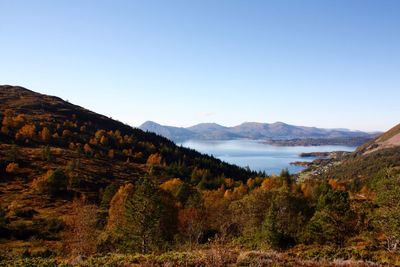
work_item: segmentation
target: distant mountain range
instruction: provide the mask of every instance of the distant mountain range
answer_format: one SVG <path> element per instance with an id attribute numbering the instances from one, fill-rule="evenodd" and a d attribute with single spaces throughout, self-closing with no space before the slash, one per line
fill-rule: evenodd
<path id="1" fill-rule="evenodd" d="M 346 129 L 328 129 L 312 127 L 298 126 L 290 125 L 282 122 L 268 123 L 246 122 L 234 127 L 227 127 L 214 123 L 202 123 L 186 128 L 161 125 L 152 121 L 147 121 L 138 127 L 145 131 L 153 132 L 163 136 L 176 142 L 181 142 L 189 140 L 226 140 L 239 139 L 268 140 L 270 144 L 276 142 L 278 146 L 281 142 L 287 140 L 298 140 L 307 139 L 324 140 L 324 144 L 327 144 L 326 140 L 335 140 L 335 144 L 340 140 L 360 140 L 361 144 L 372 138 L 376 137 L 378 133 L 370 133 L 359 131 L 353 131 Z"/>

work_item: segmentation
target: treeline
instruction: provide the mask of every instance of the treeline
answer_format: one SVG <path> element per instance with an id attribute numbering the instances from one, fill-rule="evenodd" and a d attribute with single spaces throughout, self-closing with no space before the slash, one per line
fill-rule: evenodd
<path id="1" fill-rule="evenodd" d="M 295 182 L 287 171 L 282 171 L 280 176 L 249 179 L 246 183 L 226 178 L 222 186 L 214 190 L 203 190 L 177 178 L 158 184 L 157 180 L 148 174 L 134 183 L 127 183 L 122 185 L 110 184 L 102 193 L 102 200 L 97 203 L 91 203 L 82 197 L 74 201 L 72 214 L 65 222 L 64 234 L 62 239 L 66 250 L 75 255 L 90 255 L 94 253 L 118 252 L 129 253 L 133 252 L 147 253 L 197 247 L 217 239 L 226 244 L 234 244 L 251 249 L 273 248 L 279 250 L 285 250 L 297 245 L 316 246 L 328 246 L 338 249 L 357 245 L 360 253 L 381 250 L 396 252 L 400 241 L 400 228 L 398 224 L 400 217 L 400 171 L 388 169 L 381 172 L 358 192 L 351 192 L 345 183 L 341 183 L 335 180 Z M 60 197 L 48 189 L 43 189 L 54 197 Z M 7 227 L 3 217 L 0 221 Z"/>

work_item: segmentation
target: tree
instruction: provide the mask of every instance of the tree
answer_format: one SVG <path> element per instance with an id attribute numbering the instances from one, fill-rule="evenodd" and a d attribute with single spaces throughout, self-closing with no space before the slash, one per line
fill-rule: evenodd
<path id="1" fill-rule="evenodd" d="M 84 198 L 79 199 L 75 199 L 72 204 L 71 211 L 72 215 L 68 216 L 65 222 L 66 226 L 64 234 L 64 245 L 67 250 L 71 255 L 76 256 L 80 255 L 83 256 L 88 256 L 96 252 L 96 238 L 94 238 L 97 234 L 96 235 L 97 211 L 97 207 L 93 205 L 87 203 Z"/>
<path id="2" fill-rule="evenodd" d="M 121 186 L 115 194 L 112 193 L 112 188 L 106 189 L 105 193 L 110 190 L 109 194 L 113 194 L 112 198 L 110 202 L 108 212 L 107 231 L 112 232 L 118 235 L 122 231 L 121 229 L 125 228 L 127 224 L 126 215 L 126 202 L 132 195 L 134 191 L 134 186 L 130 183 Z M 105 204 L 109 200 L 105 199 Z"/>
<path id="3" fill-rule="evenodd" d="M 48 128 L 46 127 L 44 127 L 40 133 L 41 140 L 47 143 L 48 142 L 49 142 L 51 138 L 51 134 Z"/>
<path id="4" fill-rule="evenodd" d="M 19 167 L 19 164 L 14 162 L 12 162 L 8 164 L 6 168 L 6 173 L 14 174 L 18 171 Z"/>
<path id="5" fill-rule="evenodd" d="M 47 145 L 43 147 L 42 150 L 42 160 L 47 161 L 51 161 L 52 156 L 51 153 L 50 147 Z"/>
<path id="6" fill-rule="evenodd" d="M 160 154 L 156 153 L 152 154 L 148 157 L 147 162 L 148 165 L 160 165 L 162 161 L 162 158 Z"/>
<path id="7" fill-rule="evenodd" d="M 307 218 L 307 212 L 308 208 L 304 199 L 293 195 L 289 192 L 285 191 L 278 191 L 271 199 L 272 202 L 267 212 L 262 228 L 262 232 L 268 243 L 274 248 L 286 248 L 296 244 L 298 238 Z"/>
<path id="8" fill-rule="evenodd" d="M 62 193 L 66 192 L 67 190 L 68 183 L 68 179 L 62 170 L 58 168 L 58 169 L 54 170 L 50 170 L 43 176 L 33 181 L 33 187 L 39 191 L 39 192 L 43 192 L 47 193 L 50 197 L 55 197 Z"/>
<path id="9" fill-rule="evenodd" d="M 130 239 L 130 246 L 133 248 L 140 248 L 141 253 L 146 253 L 159 247 L 162 239 L 160 226 L 163 210 L 163 206 L 160 197 L 160 192 L 157 186 L 151 181 L 149 177 L 141 178 L 136 185 L 134 192 L 131 198 L 128 199 L 125 205 L 126 209 L 126 218 L 128 223 L 123 230 Z"/>
<path id="10" fill-rule="evenodd" d="M 375 212 L 374 224 L 377 229 L 383 233 L 386 239 L 386 246 L 387 250 L 392 251 L 397 251 L 400 244 L 400 201 L 399 203 L 400 195 L 400 175 L 389 169 L 384 171 L 386 172 L 381 176 L 376 185 L 376 197 L 375 201 L 378 206 Z"/>
<path id="11" fill-rule="evenodd" d="M 84 152 L 87 156 L 91 156 L 93 153 L 93 151 L 89 144 L 85 144 L 83 148 Z"/>
<path id="12" fill-rule="evenodd" d="M 19 130 L 16 135 L 16 139 L 19 140 L 28 139 L 32 139 L 36 134 L 36 128 L 34 124 L 26 124 L 20 129 Z"/>
<path id="13" fill-rule="evenodd" d="M 327 192 L 320 195 L 315 212 L 306 229 L 304 238 L 306 242 L 329 243 L 343 246 L 346 239 L 350 237 L 354 233 L 356 220 L 355 219 L 355 214 L 351 208 L 348 193 L 340 190 L 332 190 L 330 187 Z"/>

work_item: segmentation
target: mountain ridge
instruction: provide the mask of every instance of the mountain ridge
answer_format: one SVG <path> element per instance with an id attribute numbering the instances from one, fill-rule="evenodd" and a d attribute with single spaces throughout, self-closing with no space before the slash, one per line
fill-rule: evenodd
<path id="1" fill-rule="evenodd" d="M 357 131 L 341 128 L 337 128 L 333 129 L 303 126 L 292 125 L 282 122 L 267 123 L 255 122 L 244 122 L 238 125 L 230 127 L 221 125 L 216 123 L 202 123 L 187 127 L 178 127 L 162 125 L 152 121 L 147 121 L 138 127 L 143 130 L 157 133 L 176 142 L 183 142 L 189 140 L 222 140 L 243 139 L 266 140 L 280 140 L 303 139 L 308 139 L 312 138 L 319 139 L 362 138 L 363 143 L 368 138 L 372 139 L 377 136 L 378 132 L 371 133 L 369 132 Z"/>

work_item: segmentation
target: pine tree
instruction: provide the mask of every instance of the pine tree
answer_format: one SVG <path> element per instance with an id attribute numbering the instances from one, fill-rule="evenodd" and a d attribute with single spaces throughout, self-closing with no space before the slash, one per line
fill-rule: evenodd
<path id="1" fill-rule="evenodd" d="M 142 253 L 148 253 L 149 251 L 159 247 L 161 239 L 162 239 L 160 225 L 163 209 L 163 207 L 158 187 L 151 181 L 149 177 L 143 177 L 138 183 L 135 188 L 134 194 L 132 196 L 126 203 L 126 212 L 127 224 L 124 230 L 131 243 L 132 248 L 139 247 Z"/>

